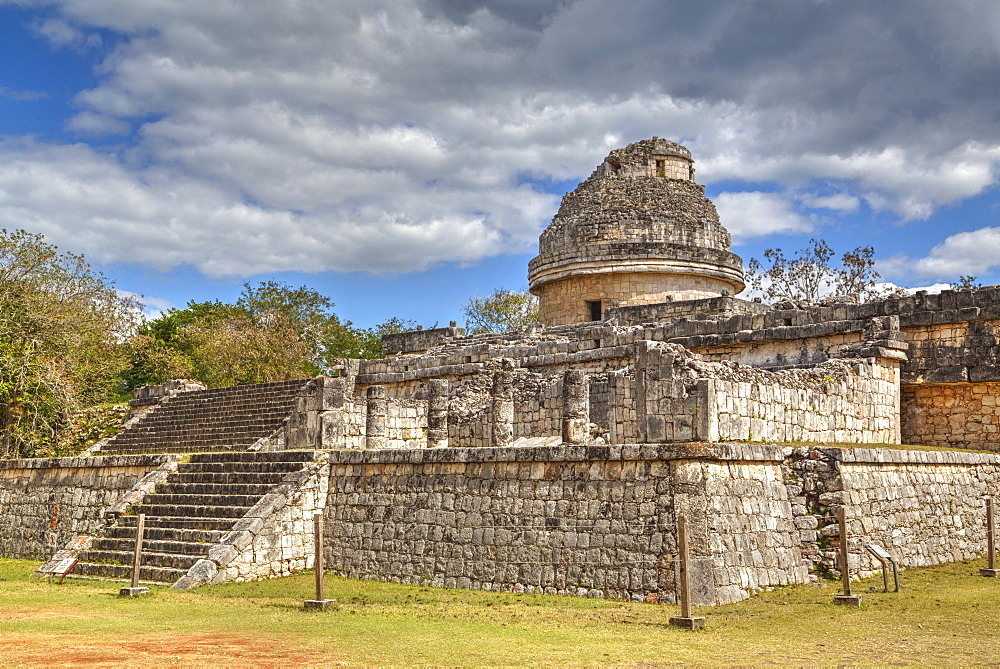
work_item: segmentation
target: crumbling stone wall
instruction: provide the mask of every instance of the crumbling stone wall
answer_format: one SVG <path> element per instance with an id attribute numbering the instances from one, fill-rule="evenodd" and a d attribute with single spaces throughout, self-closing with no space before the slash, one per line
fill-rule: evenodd
<path id="1" fill-rule="evenodd" d="M 992 450 L 1000 450 L 1000 382 L 936 384 L 917 384 L 903 386 L 901 391 L 902 401 L 901 427 L 903 443 L 960 448 L 986 448 Z"/>
<path id="2" fill-rule="evenodd" d="M 769 372 L 743 367 L 729 368 L 731 378 L 711 379 L 705 390 L 705 412 L 717 416 L 718 438 L 784 442 L 791 441 L 807 441 L 841 443 L 896 443 L 900 442 L 898 363 L 867 358 L 854 361 L 831 360 L 809 369 Z"/>
<path id="3" fill-rule="evenodd" d="M 676 513 L 687 513 L 691 526 L 695 601 L 704 604 L 738 601 L 763 588 L 807 579 L 780 469 L 780 448 L 743 445 L 675 445 L 671 446 L 581 447 L 334 452 L 331 456 L 331 476 L 326 513 L 328 564 L 347 576 L 438 586 L 670 602 L 676 600 Z"/>
<path id="4" fill-rule="evenodd" d="M 642 390 L 638 398 L 640 417 L 639 434 L 642 441 L 673 441 L 677 440 L 836 441 L 868 443 L 899 443 L 899 423 L 898 360 L 876 358 L 832 359 L 814 367 L 772 371 L 751 368 L 730 362 L 706 362 L 678 345 L 645 341 L 639 348 L 636 364 Z"/>
<path id="5" fill-rule="evenodd" d="M 837 573 L 836 550 L 840 537 L 834 514 L 839 507 L 846 506 L 852 567 L 863 576 L 880 571 L 880 564 L 865 552 L 864 546 L 869 543 L 881 544 L 903 567 L 924 566 L 974 558 L 985 551 L 985 496 L 996 496 L 1000 490 L 1000 456 L 982 453 L 893 450 L 886 449 L 814 447 L 787 449 L 785 474 L 791 495 L 796 521 L 801 529 L 803 555 L 828 571 Z"/>
<path id="6" fill-rule="evenodd" d="M 340 441 L 325 442 L 329 447 L 365 448 L 365 393 L 373 384 L 385 387 L 386 433 L 375 447 L 426 448 L 427 400 L 430 381 L 440 379 L 448 385 L 448 439 L 451 446 L 476 447 L 500 445 L 492 438 L 495 375 L 503 364 L 510 368 L 512 439 L 560 436 L 563 409 L 562 374 L 571 369 L 584 372 L 591 387 L 590 417 L 593 435 L 608 443 L 739 440 L 817 440 L 899 442 L 898 360 L 904 355 L 879 344 L 902 346 L 880 320 L 864 328 L 856 345 L 839 347 L 837 355 L 854 355 L 852 362 L 828 361 L 808 368 L 757 370 L 731 362 L 707 362 L 676 344 L 654 340 L 659 329 L 602 325 L 566 330 L 554 328 L 543 335 L 529 332 L 462 347 L 457 341 L 419 356 L 401 356 L 389 360 L 363 361 L 356 376 L 343 379 L 345 386 L 355 386 L 339 417 Z"/>
<path id="7" fill-rule="evenodd" d="M 130 455 L 120 456 L 0 460 L 0 557 L 45 558 L 77 535 L 90 534 L 103 520 L 104 511 L 111 506 L 149 472 L 175 457 L 171 455 Z"/>

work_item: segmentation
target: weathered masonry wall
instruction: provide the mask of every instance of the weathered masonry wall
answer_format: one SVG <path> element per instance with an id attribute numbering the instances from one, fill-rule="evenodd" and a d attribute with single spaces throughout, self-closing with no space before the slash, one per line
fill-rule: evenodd
<path id="1" fill-rule="evenodd" d="M 576 447 L 333 452 L 327 512 L 327 563 L 347 576 L 431 585 L 502 591 L 551 593 L 650 601 L 674 601 L 677 569 L 675 517 L 682 510 L 691 521 L 696 601 L 705 604 L 737 601 L 764 587 L 804 581 L 807 576 L 780 469 L 781 449 L 765 445 L 694 445 Z"/>
<path id="2" fill-rule="evenodd" d="M 830 512 L 839 505 L 847 506 L 849 549 L 864 574 L 880 570 L 878 563 L 864 552 L 864 544 L 875 543 L 885 547 L 903 567 L 931 565 L 973 558 L 985 552 L 985 496 L 1000 494 L 1000 456 L 982 453 L 828 448 L 817 447 L 792 466 L 803 475 L 800 483 L 807 501 L 818 511 L 815 539 L 831 542 L 839 538 Z M 820 546 L 820 561 L 832 567 L 834 556 L 832 546 Z"/>
<path id="3" fill-rule="evenodd" d="M 774 371 L 754 369 L 730 363 L 703 362 L 678 345 L 649 342 L 640 346 L 637 361 L 640 440 L 652 442 L 677 440 L 836 441 L 871 443 L 899 443 L 898 360 L 872 357 L 833 359 L 812 367 Z"/>
<path id="4" fill-rule="evenodd" d="M 131 455 L 79 458 L 25 459 L 0 461 L 0 557 L 45 558 L 78 534 L 90 534 L 103 520 L 103 513 L 148 473 L 174 457 L 170 455 Z"/>
<path id="5" fill-rule="evenodd" d="M 981 383 L 927 384 L 902 386 L 902 408 L 901 423 L 903 443 L 962 448 L 987 448 L 1000 451 L 1000 383 L 996 382 Z"/>
<path id="6" fill-rule="evenodd" d="M 691 523 L 695 600 L 703 604 L 737 601 L 766 586 L 806 581 L 813 563 L 835 572 L 838 535 L 833 511 L 846 505 L 852 567 L 867 575 L 881 568 L 863 551 L 866 543 L 882 544 L 905 568 L 973 558 L 985 551 L 984 496 L 999 494 L 1000 457 L 994 454 L 731 444 L 673 444 L 660 445 L 334 452 L 326 511 L 329 564 L 347 576 L 437 586 L 670 602 L 676 597 L 676 517 L 683 511 Z"/>
<path id="7" fill-rule="evenodd" d="M 708 421 L 715 421 L 718 428 L 705 430 L 705 438 L 712 440 L 789 441 L 848 443 L 900 443 L 898 363 L 871 358 L 850 361 L 829 361 L 809 370 L 787 370 L 771 373 L 742 369 L 746 379 L 706 379 L 701 389 L 700 402 Z"/>
<path id="8" fill-rule="evenodd" d="M 588 420 L 593 426 L 591 437 L 601 436 L 605 443 L 742 440 L 785 440 L 899 443 L 899 342 L 890 339 L 899 332 L 879 329 L 890 325 L 879 320 L 860 343 L 838 349 L 837 359 L 800 367 L 773 370 L 749 368 L 729 361 L 707 362 L 676 344 L 646 339 L 625 343 L 637 333 L 609 326 L 588 328 L 572 339 L 557 331 L 540 340 L 529 335 L 500 344 L 468 346 L 453 352 L 446 348 L 432 354 L 361 363 L 356 374 L 338 380 L 347 389 L 340 411 L 328 415 L 339 427 L 324 430 L 326 448 L 424 448 L 428 446 L 428 397 L 431 382 L 445 382 L 448 444 L 468 448 L 503 445 L 493 438 L 497 406 L 495 381 L 503 369 L 508 377 L 511 439 L 560 436 L 563 416 L 562 377 L 569 370 L 585 372 L 590 396 Z M 366 392 L 376 386 L 383 386 L 379 423 L 382 432 L 377 446 L 367 445 Z"/>

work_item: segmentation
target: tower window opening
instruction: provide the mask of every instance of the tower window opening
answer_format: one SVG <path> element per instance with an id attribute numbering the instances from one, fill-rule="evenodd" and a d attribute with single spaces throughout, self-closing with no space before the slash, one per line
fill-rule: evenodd
<path id="1" fill-rule="evenodd" d="M 658 177 L 666 177 L 666 159 L 655 159 L 656 175 Z"/>
<path id="2" fill-rule="evenodd" d="M 588 312 L 590 321 L 599 321 L 603 320 L 602 300 L 597 300 L 591 301 L 589 300 L 585 302 Z"/>

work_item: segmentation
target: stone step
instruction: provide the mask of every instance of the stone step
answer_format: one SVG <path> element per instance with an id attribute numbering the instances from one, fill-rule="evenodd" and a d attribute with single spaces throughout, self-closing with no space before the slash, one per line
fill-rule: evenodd
<path id="1" fill-rule="evenodd" d="M 200 452 L 230 452 L 234 450 L 244 451 L 252 446 L 254 442 L 213 447 L 205 446 L 194 446 L 171 444 L 166 445 L 132 446 L 119 446 L 113 443 L 107 444 L 99 450 L 98 454 L 102 455 L 115 454 L 119 455 Z"/>
<path id="2" fill-rule="evenodd" d="M 93 576 L 125 581 L 130 581 L 132 573 L 132 566 L 115 564 L 79 562 L 74 568 L 72 576 L 81 577 Z M 187 569 L 172 568 L 168 567 L 140 566 L 139 581 L 158 584 L 172 584 L 187 573 Z"/>
<path id="3" fill-rule="evenodd" d="M 300 464 L 306 464 L 315 460 L 318 454 L 316 451 L 300 451 L 288 450 L 286 451 L 256 452 L 243 452 L 239 453 L 203 455 L 197 454 L 191 456 L 189 463 L 216 462 L 237 462 L 242 461 L 260 463 L 268 463 L 281 462 L 292 462 Z"/>
<path id="4" fill-rule="evenodd" d="M 156 486 L 156 493 L 167 495 L 249 495 L 259 499 L 273 488 L 273 484 L 238 483 L 234 482 L 220 483 L 210 483 L 188 482 L 184 482 L 161 484 Z"/>
<path id="5" fill-rule="evenodd" d="M 143 501 L 143 506 L 206 506 L 211 505 L 217 508 L 236 507 L 251 507 L 260 499 L 260 495 L 242 495 L 220 494 L 205 495 L 195 494 L 165 494 L 155 493 L 146 495 Z"/>
<path id="6" fill-rule="evenodd" d="M 225 484 L 237 481 L 242 484 L 255 484 L 271 486 L 279 484 L 288 472 L 242 472 L 238 473 L 230 472 L 186 472 L 181 475 L 173 476 L 167 480 L 174 481 L 180 484 Z"/>
<path id="7" fill-rule="evenodd" d="M 259 462 L 235 461 L 231 462 L 221 461 L 214 462 L 199 462 L 179 463 L 177 474 L 200 473 L 217 473 L 238 474 L 259 472 L 263 465 Z M 283 472 L 287 473 L 301 470 L 304 465 L 300 462 L 268 462 L 266 468 L 269 473 Z"/>
<path id="8" fill-rule="evenodd" d="M 133 506 L 135 514 L 143 513 L 149 516 L 175 516 L 187 518 L 227 518 L 238 519 L 243 517 L 251 506 L 222 506 L 197 504 L 184 506 L 171 504 L 164 505 L 144 504 Z"/>
<path id="9" fill-rule="evenodd" d="M 204 544 L 212 544 L 221 540 L 233 523 L 232 519 L 223 519 L 227 529 L 219 530 L 188 529 L 173 527 L 164 527 L 150 526 L 148 518 L 144 531 L 144 538 L 153 541 L 186 542 Z M 115 525 L 105 530 L 105 538 L 130 541 L 134 546 L 134 540 L 136 527 Z"/>
<path id="10" fill-rule="evenodd" d="M 235 431 L 248 432 L 274 429 L 283 422 L 284 416 L 264 418 L 257 420 L 250 420 L 248 416 L 238 420 L 224 420 L 212 414 L 201 421 L 196 422 L 186 421 L 150 421 L 120 434 L 124 436 L 142 437 L 167 429 L 179 434 L 185 433 L 192 434 L 202 433 L 213 434 Z"/>
<path id="11" fill-rule="evenodd" d="M 204 542 L 195 542 L 160 540 L 154 540 L 144 532 L 143 552 L 185 555 L 206 556 L 212 544 Z M 103 537 L 94 539 L 90 551 L 125 553 L 133 553 L 135 542 L 133 538 L 121 538 Z"/>
<path id="12" fill-rule="evenodd" d="M 145 522 L 145 529 L 160 528 L 183 530 L 218 531 L 230 531 L 237 519 L 233 517 L 220 517 L 204 516 L 200 517 L 165 515 L 147 515 Z M 137 515 L 119 516 L 118 525 L 132 528 L 133 533 L 137 523 Z"/>
<path id="13" fill-rule="evenodd" d="M 187 570 L 208 553 L 207 547 L 202 555 L 187 555 L 144 551 L 141 556 L 141 566 Z M 116 551 L 102 550 L 90 550 L 80 553 L 80 563 L 122 565 L 131 566 L 134 556 L 133 550 L 120 550 Z"/>

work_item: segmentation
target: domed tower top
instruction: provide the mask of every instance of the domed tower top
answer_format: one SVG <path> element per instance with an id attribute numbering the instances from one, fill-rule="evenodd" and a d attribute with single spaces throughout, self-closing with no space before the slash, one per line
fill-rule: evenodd
<path id="1" fill-rule="evenodd" d="M 539 297 L 541 322 L 547 326 L 602 319 L 604 309 L 616 304 L 623 306 L 715 297 L 739 293 L 745 286 L 741 259 L 731 252 L 731 236 L 721 225 L 713 203 L 704 196 L 704 188 L 693 181 L 693 160 L 690 152 L 679 144 L 654 137 L 614 150 L 586 181 L 564 197 L 558 212 L 540 238 L 539 255 L 529 263 L 530 291 Z"/>

